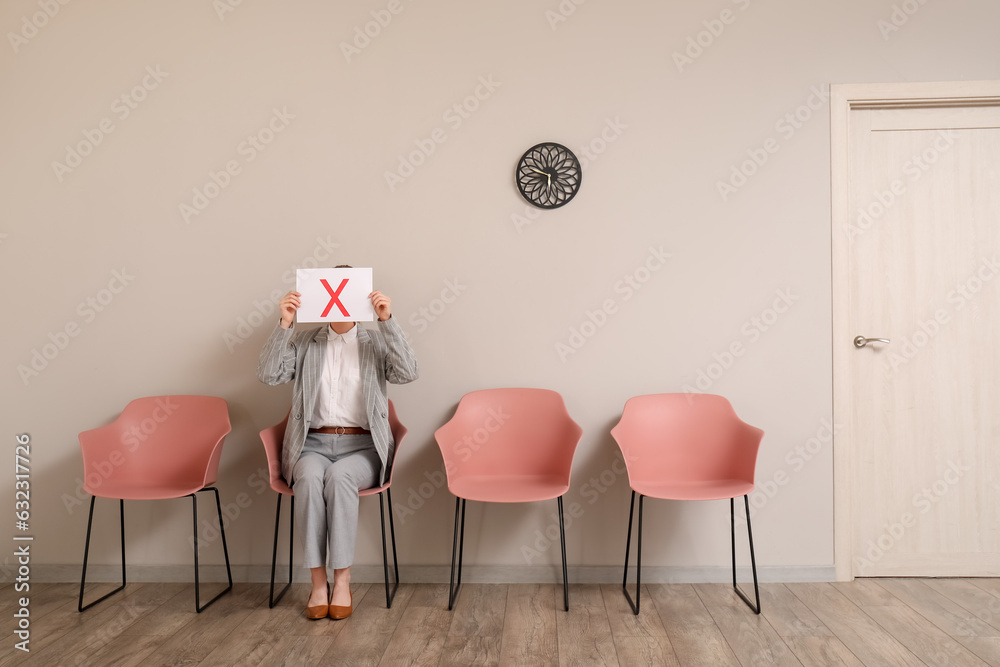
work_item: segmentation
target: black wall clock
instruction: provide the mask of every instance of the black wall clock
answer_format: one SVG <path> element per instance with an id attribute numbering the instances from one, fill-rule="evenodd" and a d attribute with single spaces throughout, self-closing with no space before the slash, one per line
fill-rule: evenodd
<path id="1" fill-rule="evenodd" d="M 519 191 L 528 202 L 537 207 L 545 209 L 553 209 L 567 204 L 578 192 L 581 184 L 582 172 L 579 160 L 569 149 L 559 143 L 545 142 L 536 145 L 527 150 L 518 162 L 515 174 L 515 178 Z"/>

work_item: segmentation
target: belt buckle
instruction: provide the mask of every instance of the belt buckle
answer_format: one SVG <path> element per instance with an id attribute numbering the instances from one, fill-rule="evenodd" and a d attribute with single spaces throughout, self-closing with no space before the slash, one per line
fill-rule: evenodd
<path id="1" fill-rule="evenodd" d="M 338 427 L 334 427 L 334 430 L 335 434 L 342 435 L 346 434 L 346 428 L 341 426 L 336 426 Z"/>

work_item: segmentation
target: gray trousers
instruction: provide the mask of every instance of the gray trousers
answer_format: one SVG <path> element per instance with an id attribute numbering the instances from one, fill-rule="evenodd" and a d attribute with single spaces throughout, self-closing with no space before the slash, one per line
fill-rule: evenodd
<path id="1" fill-rule="evenodd" d="M 353 563 L 358 520 L 359 490 L 377 486 L 381 461 L 370 435 L 344 435 L 308 433 L 302 452 L 293 469 L 296 529 L 302 537 L 304 548 L 304 565 L 309 568 L 327 566 L 333 569 L 347 568 Z"/>

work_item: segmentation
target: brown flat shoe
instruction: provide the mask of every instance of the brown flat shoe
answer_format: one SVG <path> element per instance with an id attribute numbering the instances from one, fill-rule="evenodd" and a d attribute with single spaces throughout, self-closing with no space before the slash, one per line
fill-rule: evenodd
<path id="1" fill-rule="evenodd" d="M 316 620 L 326 618 L 330 612 L 330 607 L 327 603 L 322 605 L 310 606 L 306 607 L 305 615 L 307 619 Z M 327 593 L 329 596 L 329 584 L 327 584 Z"/>
<path id="2" fill-rule="evenodd" d="M 329 618 L 335 620 L 342 620 L 351 616 L 353 609 L 353 592 L 350 593 L 351 604 L 348 606 L 329 605 L 329 611 L 328 609 Z"/>

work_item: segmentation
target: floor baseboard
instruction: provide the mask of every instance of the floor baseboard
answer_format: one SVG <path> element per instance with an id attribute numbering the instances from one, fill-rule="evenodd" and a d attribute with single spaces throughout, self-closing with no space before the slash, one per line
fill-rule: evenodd
<path id="1" fill-rule="evenodd" d="M 463 583 L 562 583 L 560 566 L 484 566 L 466 565 L 463 569 Z M 645 583 L 723 583 L 731 581 L 731 570 L 727 567 L 644 566 L 641 579 Z M 758 573 L 760 582 L 824 582 L 836 580 L 835 566 L 788 566 L 760 567 Z M 193 582 L 193 565 L 178 565 L 162 566 L 135 565 L 127 568 L 127 579 L 132 582 Z M 568 570 L 570 583 L 619 583 L 623 572 L 621 566 L 570 566 Z M 450 569 L 448 565 L 400 566 L 400 580 L 405 583 L 445 583 L 449 581 Z M 79 582 L 81 573 L 80 565 L 32 565 L 31 581 L 36 583 Z M 269 582 L 270 565 L 232 565 L 233 582 L 250 583 Z M 354 565 L 352 569 L 352 580 L 361 583 L 380 583 L 384 581 L 383 567 L 379 565 Z M 95 565 L 88 567 L 88 582 L 120 582 L 120 565 Z M 226 579 L 225 567 L 221 565 L 202 565 L 200 577 L 205 582 L 220 582 Z M 292 579 L 297 582 L 309 582 L 308 570 L 296 565 Z M 737 574 L 741 581 L 752 581 L 751 569 L 740 567 Z M 287 566 L 279 565 L 276 577 L 277 582 L 287 581 Z M 630 570 L 630 581 L 634 581 L 635 567 Z"/>

